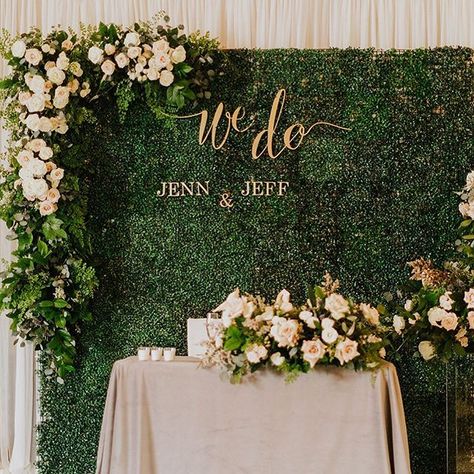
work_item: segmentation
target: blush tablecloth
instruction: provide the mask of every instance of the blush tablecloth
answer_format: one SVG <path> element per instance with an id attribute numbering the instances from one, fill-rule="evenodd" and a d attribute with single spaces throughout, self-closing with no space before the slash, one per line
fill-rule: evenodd
<path id="1" fill-rule="evenodd" d="M 184 357 L 171 362 L 140 362 L 134 357 L 115 362 L 111 375 L 98 450 L 97 474 L 384 474 L 410 474 L 410 468 L 407 436 L 401 394 L 395 366 L 388 364 L 375 375 L 334 368 L 321 368 L 287 385 L 281 377 L 269 371 L 259 373 L 240 385 L 232 385 L 220 379 L 216 370 L 198 368 L 198 362 Z"/>

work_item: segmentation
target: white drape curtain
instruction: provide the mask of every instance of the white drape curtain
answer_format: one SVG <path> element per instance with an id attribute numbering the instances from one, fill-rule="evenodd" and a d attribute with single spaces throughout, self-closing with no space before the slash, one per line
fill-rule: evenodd
<path id="1" fill-rule="evenodd" d="M 373 47 L 382 49 L 395 48 L 403 49 L 451 45 L 474 46 L 474 0 L 0 0 L 0 28 L 5 28 L 13 33 L 24 31 L 31 26 L 37 26 L 46 31 L 55 25 L 78 27 L 80 23 L 115 22 L 127 24 L 148 19 L 161 10 L 165 10 L 171 17 L 173 23 L 185 25 L 188 31 L 198 30 L 207 31 L 219 38 L 225 48 L 285 48 Z M 29 471 L 35 454 L 34 445 L 35 404 L 34 353 L 30 346 L 13 348 L 8 318 L 0 317 L 0 472 L 24 473 Z M 12 250 L 11 243 L 6 240 L 6 230 L 3 224 L 0 228 L 0 257 L 8 258 Z M 0 125 L 0 148 L 5 147 L 6 135 Z M 0 77 L 6 74 L 5 64 L 0 62 Z"/>

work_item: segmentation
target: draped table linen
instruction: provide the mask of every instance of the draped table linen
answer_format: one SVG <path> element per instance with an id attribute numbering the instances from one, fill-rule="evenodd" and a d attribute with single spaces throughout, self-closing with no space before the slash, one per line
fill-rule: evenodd
<path id="1" fill-rule="evenodd" d="M 396 370 L 392 364 L 387 364 L 375 374 L 367 372 L 359 373 L 337 368 L 320 368 L 288 384 L 278 375 L 270 371 L 260 372 L 238 386 L 221 380 L 216 370 L 198 368 L 198 361 L 181 356 L 173 362 L 139 362 L 135 356 L 115 362 L 111 375 L 98 450 L 97 474 L 238 474 L 311 474 L 410 474 L 408 445 L 402 400 Z"/>

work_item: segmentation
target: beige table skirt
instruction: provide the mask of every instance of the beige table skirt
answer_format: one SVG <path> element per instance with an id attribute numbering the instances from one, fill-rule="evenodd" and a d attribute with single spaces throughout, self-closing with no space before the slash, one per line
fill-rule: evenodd
<path id="1" fill-rule="evenodd" d="M 140 362 L 134 357 L 115 362 L 111 376 L 100 439 L 97 474 L 357 474 L 410 474 L 409 454 L 402 400 L 396 371 L 393 365 L 388 364 L 374 376 L 370 373 L 356 373 L 342 369 L 320 369 L 302 376 L 293 383 L 286 384 L 283 378 L 269 371 L 259 373 L 240 385 L 232 385 L 221 380 L 216 370 L 199 368 L 196 362 L 184 357 L 172 362 Z"/>

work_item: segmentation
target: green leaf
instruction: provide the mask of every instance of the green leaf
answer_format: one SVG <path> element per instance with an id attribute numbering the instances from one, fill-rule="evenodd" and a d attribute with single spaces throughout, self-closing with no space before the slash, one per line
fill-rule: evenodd
<path id="1" fill-rule="evenodd" d="M 459 227 L 462 228 L 464 228 L 470 225 L 472 221 L 471 219 L 467 219 L 463 221 L 462 221 Z"/>
<path id="2" fill-rule="evenodd" d="M 326 297 L 326 293 L 325 293 L 324 289 L 318 286 L 316 286 L 314 290 L 315 296 L 318 298 L 323 299 Z"/>
<path id="3" fill-rule="evenodd" d="M 49 251 L 48 245 L 40 239 L 39 239 L 37 244 L 39 252 L 44 257 L 48 256 L 50 252 Z"/>
<path id="4" fill-rule="evenodd" d="M 464 235 L 462 238 L 466 240 L 474 240 L 474 234 L 467 234 L 469 235 Z"/>
<path id="5" fill-rule="evenodd" d="M 8 89 L 14 86 L 16 83 L 17 82 L 12 79 L 5 79 L 0 81 L 0 90 L 3 89 Z"/>
<path id="6" fill-rule="evenodd" d="M 69 305 L 66 300 L 62 299 L 56 299 L 54 302 L 54 306 L 57 308 L 64 308 L 68 306 L 70 306 Z"/>

